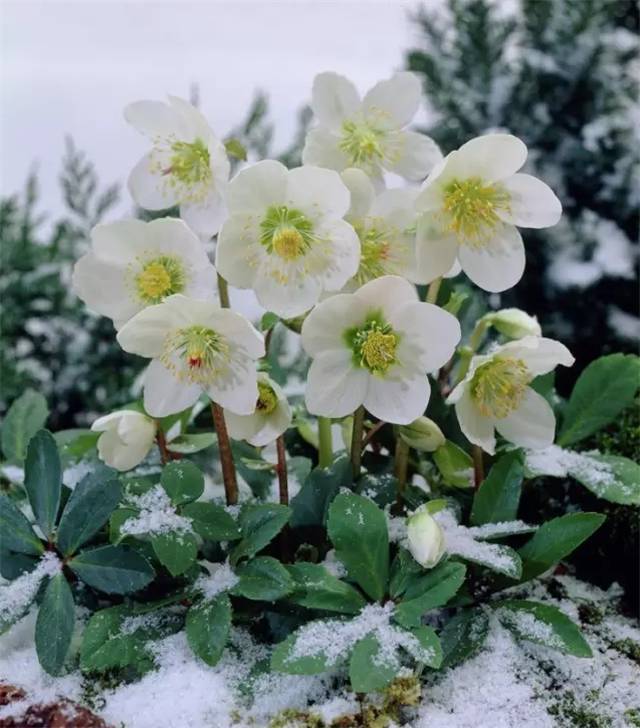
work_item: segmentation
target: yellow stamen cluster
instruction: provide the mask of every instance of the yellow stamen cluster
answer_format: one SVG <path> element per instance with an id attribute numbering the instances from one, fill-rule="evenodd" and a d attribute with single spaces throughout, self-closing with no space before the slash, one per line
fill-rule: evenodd
<path id="1" fill-rule="evenodd" d="M 495 357 L 494 359 L 480 366 L 476 371 L 471 381 L 470 388 L 471 396 L 474 403 L 483 416 L 503 419 L 520 406 L 531 378 L 531 374 L 522 360 L 509 357 Z"/>
<path id="2" fill-rule="evenodd" d="M 456 235 L 460 243 L 466 244 L 477 248 L 486 246 L 492 232 L 501 222 L 496 210 L 509 208 L 509 194 L 499 185 L 486 182 L 477 176 L 463 180 L 454 180 L 448 183 L 444 189 L 444 211 L 446 229 Z"/>
<path id="3" fill-rule="evenodd" d="M 260 241 L 269 253 L 277 255 L 281 259 L 287 262 L 294 261 L 306 255 L 317 240 L 313 230 L 313 223 L 301 211 L 282 205 L 268 208 L 264 217 L 260 223 Z"/>
<path id="4" fill-rule="evenodd" d="M 135 286 L 138 297 L 146 304 L 157 304 L 166 297 L 183 291 L 185 284 L 185 275 L 183 267 L 179 259 L 171 256 L 162 256 L 151 260 L 144 264 L 141 271 L 135 277 Z"/>
<path id="5" fill-rule="evenodd" d="M 351 164 L 361 166 L 374 161 L 379 161 L 383 159 L 384 153 L 381 142 L 384 132 L 365 122 L 345 121 L 342 126 L 342 135 L 338 146 L 347 156 Z"/>
<path id="6" fill-rule="evenodd" d="M 278 402 L 278 398 L 275 392 L 271 386 L 263 382 L 258 382 L 258 386 L 259 396 L 256 405 L 256 409 L 260 414 L 269 415 L 276 409 Z"/>
<path id="7" fill-rule="evenodd" d="M 373 320 L 354 334 L 354 352 L 360 366 L 367 368 L 371 373 L 380 375 L 385 373 L 396 360 L 396 352 L 398 341 L 398 337 L 389 325 L 383 325 Z"/>
<path id="8" fill-rule="evenodd" d="M 294 260 L 304 254 L 306 248 L 303 236 L 297 229 L 293 227 L 279 229 L 274 233 L 272 241 L 273 251 L 283 259 L 289 261 Z"/>
<path id="9" fill-rule="evenodd" d="M 203 326 L 195 325 L 187 328 L 178 330 L 168 337 L 161 360 L 166 367 L 179 379 L 194 384 L 205 386 L 215 380 L 228 366 L 230 358 L 228 344 L 221 335 L 209 328 Z"/>
<path id="10" fill-rule="evenodd" d="M 206 191 L 212 180 L 212 172 L 210 164 L 210 153 L 205 143 L 200 138 L 192 142 L 176 141 L 171 144 L 172 155 L 169 161 L 169 167 L 163 173 L 168 176 L 169 184 L 175 187 L 180 186 L 185 192 L 185 199 L 196 200 L 202 199 L 206 195 Z"/>
<path id="11" fill-rule="evenodd" d="M 377 223 L 368 227 L 361 223 L 355 223 L 354 227 L 360 240 L 361 246 L 360 264 L 355 279 L 358 285 L 363 285 L 367 282 L 385 275 L 394 274 L 401 274 L 400 263 L 401 256 L 405 251 L 406 246 L 398 240 L 399 231 L 382 224 Z"/>

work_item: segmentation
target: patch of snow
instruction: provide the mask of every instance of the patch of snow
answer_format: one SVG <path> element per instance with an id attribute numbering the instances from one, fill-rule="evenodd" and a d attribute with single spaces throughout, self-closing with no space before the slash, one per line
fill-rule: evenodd
<path id="1" fill-rule="evenodd" d="M 223 564 L 219 564 L 208 562 L 203 562 L 205 567 L 209 572 L 209 576 L 200 576 L 194 584 L 194 589 L 200 591 L 208 599 L 213 599 L 219 594 L 232 588 L 238 583 L 239 579 L 227 561 Z"/>
<path id="2" fill-rule="evenodd" d="M 0 591 L 0 624 L 12 622 L 24 613 L 34 599 L 43 580 L 58 573 L 61 568 L 61 562 L 53 552 L 46 552 L 32 571 L 25 573 L 2 587 Z"/>
<path id="3" fill-rule="evenodd" d="M 82 479 L 93 470 L 94 464 L 89 460 L 80 460 L 80 461 L 69 466 L 63 472 L 63 482 L 69 489 L 73 490 Z"/>
<path id="4" fill-rule="evenodd" d="M 168 495 L 161 485 L 156 485 L 145 493 L 139 496 L 130 496 L 127 500 L 127 504 L 139 510 L 138 515 L 125 521 L 120 528 L 120 534 L 135 536 L 139 535 L 160 534 L 171 532 L 192 532 L 192 527 L 190 519 L 179 515 L 175 510 Z"/>

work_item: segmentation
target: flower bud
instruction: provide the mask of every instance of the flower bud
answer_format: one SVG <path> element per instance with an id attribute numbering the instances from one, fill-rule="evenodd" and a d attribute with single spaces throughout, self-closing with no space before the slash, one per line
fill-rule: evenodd
<path id="1" fill-rule="evenodd" d="M 121 410 L 102 417 L 93 422 L 91 429 L 101 433 L 97 446 L 100 459 L 108 465 L 120 471 L 130 470 L 143 461 L 154 443 L 156 434 L 156 424 L 153 419 L 140 412 L 132 410 Z"/>
<path id="2" fill-rule="evenodd" d="M 433 452 L 445 443 L 445 437 L 437 424 L 425 416 L 422 416 L 417 419 L 408 425 L 400 426 L 399 431 L 399 435 L 406 444 L 415 449 L 426 452 Z"/>
<path id="3" fill-rule="evenodd" d="M 444 535 L 439 525 L 426 508 L 421 508 L 407 519 L 408 548 L 414 559 L 425 568 L 433 568 L 441 559 L 445 551 Z"/>
<path id="4" fill-rule="evenodd" d="M 511 308 L 507 309 L 503 309 L 492 314 L 487 317 L 493 327 L 502 334 L 510 339 L 518 339 L 528 336 L 541 336 L 542 333 L 541 328 L 536 318 L 517 308 Z"/>

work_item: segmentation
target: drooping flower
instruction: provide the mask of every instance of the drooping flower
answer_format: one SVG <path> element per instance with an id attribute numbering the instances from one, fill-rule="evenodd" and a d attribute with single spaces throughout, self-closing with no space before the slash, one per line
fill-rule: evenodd
<path id="1" fill-rule="evenodd" d="M 357 272 L 360 248 L 356 232 L 343 218 L 349 207 L 349 191 L 335 171 L 313 167 L 301 167 L 289 171 L 280 163 L 267 159 L 240 172 L 230 184 L 228 197 L 230 216 L 221 229 L 217 245 L 216 262 L 219 271 L 230 284 L 240 288 L 253 288 L 261 305 L 280 316 L 290 318 L 303 314 L 318 301 L 322 292 L 338 290 Z"/>
<path id="2" fill-rule="evenodd" d="M 108 465 L 120 471 L 130 470 L 143 461 L 154 444 L 156 435 L 156 424 L 151 418 L 140 412 L 132 410 L 120 410 L 101 417 L 94 421 L 91 427 L 92 431 L 101 433 L 97 445 L 99 458 Z"/>
<path id="3" fill-rule="evenodd" d="M 384 275 L 399 275 L 415 282 L 417 269 L 416 260 L 415 225 L 416 221 L 415 200 L 418 193 L 417 189 L 405 188 L 388 189 L 378 195 L 369 177 L 362 170 L 350 168 L 341 173 L 342 180 L 351 192 L 351 205 L 345 218 L 354 228 L 360 240 L 361 251 L 358 271 L 346 288 L 355 288 L 369 281 Z"/>
<path id="4" fill-rule="evenodd" d="M 124 109 L 125 120 L 152 141 L 152 149 L 138 163 L 131 172 L 128 183 L 130 193 L 137 204 L 146 209 L 159 211 L 179 204 L 181 216 L 199 236 L 209 237 L 217 233 L 226 215 L 225 195 L 230 171 L 230 166 L 224 145 L 215 135 L 203 115 L 191 104 L 175 96 L 168 96 L 169 103 L 145 100 L 132 103 Z"/>
<path id="5" fill-rule="evenodd" d="M 535 449 L 544 449 L 553 443 L 555 432 L 555 418 L 552 408 L 544 398 L 529 386 L 534 378 L 552 371 L 558 365 L 571 366 L 575 359 L 562 343 L 547 338 L 528 336 L 495 348 L 490 354 L 474 356 L 465 377 L 452 391 L 447 401 L 454 404 L 460 426 L 467 439 L 493 455 L 495 449 L 495 429 L 509 441 L 519 446 Z"/>
<path id="6" fill-rule="evenodd" d="M 249 415 L 237 415 L 230 412 L 225 413 L 229 435 L 235 440 L 245 440 L 255 447 L 261 447 L 272 442 L 285 432 L 291 423 L 292 416 L 290 407 L 285 394 L 276 382 L 263 373 L 259 373 L 257 385 L 259 393 L 254 412 Z"/>
<path id="7" fill-rule="evenodd" d="M 91 309 L 111 318 L 117 330 L 137 313 L 148 306 L 156 304 L 172 294 L 181 294 L 200 299 L 211 299 L 215 297 L 215 271 L 199 240 L 183 221 L 175 218 L 163 218 L 149 222 L 129 220 L 97 225 L 91 232 L 92 249 L 75 264 L 72 283 L 75 292 Z"/>
<path id="8" fill-rule="evenodd" d="M 483 318 L 489 324 L 502 334 L 510 339 L 518 339 L 528 336 L 541 336 L 542 332 L 540 325 L 536 317 L 532 316 L 521 310 L 516 308 L 507 308 L 487 314 Z"/>
<path id="9" fill-rule="evenodd" d="M 516 226 L 538 228 L 554 226 L 560 218 L 562 209 L 559 200 L 547 185 L 533 176 L 517 173 L 526 161 L 527 147 L 517 138 L 507 134 L 491 134 L 471 140 L 442 160 L 429 175 L 415 203 L 420 214 L 417 229 L 417 255 L 420 277 L 429 282 L 449 271 L 457 257 L 466 275 L 477 285 L 487 291 L 496 292 L 505 290 L 516 284 L 523 274 L 525 263 L 524 245 Z"/>
<path id="10" fill-rule="evenodd" d="M 443 532 L 439 525 L 425 507 L 419 509 L 407 519 L 407 541 L 409 550 L 415 560 L 425 568 L 433 568 L 441 559 L 445 552 L 445 544 Z"/>
<path id="11" fill-rule="evenodd" d="M 456 318 L 437 306 L 420 302 L 414 286 L 404 279 L 396 276 L 385 276 L 367 283 L 352 294 L 338 294 L 323 301 L 307 316 L 302 328 L 302 344 L 313 360 L 308 374 L 306 401 L 309 413 L 327 417 L 343 417 L 362 405 L 379 419 L 398 424 L 408 424 L 424 413 L 430 394 L 430 387 L 426 373 L 435 371 L 450 359 L 460 338 L 460 327 Z"/>
<path id="12" fill-rule="evenodd" d="M 308 132 L 303 151 L 303 162 L 341 171 L 349 167 L 360 168 L 376 180 L 381 180 L 383 171 L 391 171 L 411 181 L 422 181 L 442 156 L 439 149 L 433 140 L 426 136 L 405 129 L 416 113 L 420 102 L 421 88 L 419 79 L 410 72 L 397 73 L 389 79 L 378 83 L 368 91 L 362 100 L 351 80 L 332 72 L 316 75 L 313 84 L 311 105 L 317 125 Z"/>
<path id="13" fill-rule="evenodd" d="M 233 413 L 249 415 L 254 411 L 258 393 L 255 360 L 264 355 L 264 341 L 258 331 L 241 315 L 220 307 L 214 302 L 191 299 L 179 294 L 168 297 L 163 303 L 148 307 L 132 318 L 119 332 L 116 339 L 125 351 L 152 359 L 144 377 L 144 408 L 153 417 L 161 417 L 176 413 L 194 404 L 203 391 L 212 400 Z"/>
<path id="14" fill-rule="evenodd" d="M 401 426 L 398 430 L 398 434 L 406 444 L 415 449 L 425 452 L 434 452 L 443 445 L 445 444 L 446 440 L 441 430 L 435 422 L 429 418 L 422 416 L 407 425 Z"/>

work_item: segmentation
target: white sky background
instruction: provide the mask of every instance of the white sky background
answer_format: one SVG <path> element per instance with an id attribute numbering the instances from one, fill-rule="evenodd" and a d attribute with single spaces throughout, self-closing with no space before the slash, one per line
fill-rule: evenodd
<path id="1" fill-rule="evenodd" d="M 313 76 L 321 70 L 335 70 L 349 76 L 363 90 L 403 66 L 403 53 L 417 37 L 408 15 L 418 7 L 418 0 L 260 0 L 228 0 L 155 2 L 104 0 L 0 0 L 2 31 L 1 43 L 0 192 L 6 194 L 20 190 L 31 166 L 38 163 L 42 193 L 41 210 L 56 214 L 62 205 L 57 179 L 64 147 L 64 136 L 68 133 L 96 165 L 102 184 L 125 180 L 130 169 L 146 148 L 145 140 L 124 122 L 121 109 L 129 102 L 143 98 L 162 98 L 168 93 L 188 97 L 191 83 L 199 84 L 202 111 L 222 137 L 245 115 L 256 88 L 269 93 L 271 116 L 276 125 L 276 150 L 288 142 L 294 130 L 297 109 L 308 99 Z M 117 214 L 124 215 L 131 209 L 126 189 Z"/>

